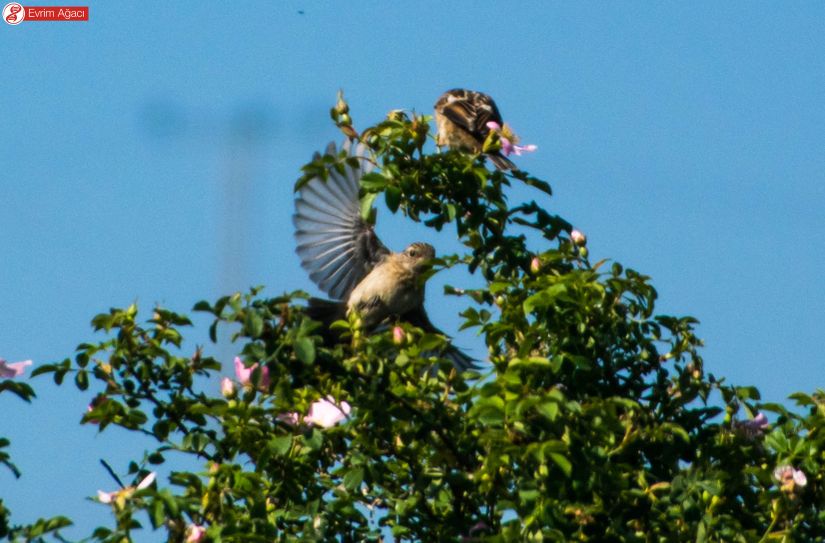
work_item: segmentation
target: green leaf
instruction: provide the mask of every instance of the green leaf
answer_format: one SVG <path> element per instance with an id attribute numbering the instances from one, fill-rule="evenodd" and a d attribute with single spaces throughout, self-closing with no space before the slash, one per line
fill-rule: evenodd
<path id="1" fill-rule="evenodd" d="M 256 312 L 252 310 L 246 310 L 245 326 L 246 332 L 249 336 L 249 337 L 256 338 L 260 337 L 263 331 L 264 326 L 264 322 L 261 316 Z"/>
<path id="2" fill-rule="evenodd" d="M 84 370 L 81 370 L 76 373 L 75 378 L 75 383 L 79 390 L 87 390 L 89 384 L 88 377 L 88 372 Z"/>
<path id="3" fill-rule="evenodd" d="M 523 310 L 525 315 L 530 315 L 535 309 L 544 309 L 553 304 L 556 298 L 567 291 L 566 285 L 558 283 L 527 298 L 523 304 Z"/>
<path id="4" fill-rule="evenodd" d="M 557 418 L 559 411 L 559 405 L 554 401 L 548 401 L 537 405 L 536 410 L 545 417 L 552 422 Z"/>
<path id="5" fill-rule="evenodd" d="M 198 302 L 193 306 L 193 311 L 202 312 L 212 312 L 212 307 L 206 300 L 202 300 Z"/>
<path id="6" fill-rule="evenodd" d="M 530 368 L 532 367 L 541 368 L 545 367 L 550 369 L 551 363 L 548 358 L 531 356 L 526 358 L 515 358 L 511 360 L 508 367 L 513 368 L 523 367 Z"/>
<path id="7" fill-rule="evenodd" d="M 363 467 L 356 467 L 348 470 L 346 474 L 343 479 L 343 483 L 346 488 L 351 491 L 357 490 L 360 486 L 364 478 L 364 471 Z"/>
<path id="8" fill-rule="evenodd" d="M 165 508 L 164 503 L 162 499 L 153 499 L 151 505 L 151 509 L 150 516 L 151 522 L 154 528 L 158 528 L 163 525 L 166 519 Z"/>
<path id="9" fill-rule="evenodd" d="M 293 439 L 291 435 L 275 436 L 269 440 L 268 445 L 269 449 L 277 456 L 283 456 L 287 454 L 291 448 Z"/>
<path id="10" fill-rule="evenodd" d="M 536 489 L 522 489 L 517 492 L 522 503 L 531 503 L 537 500 L 541 496 L 541 492 Z"/>
<path id="11" fill-rule="evenodd" d="M 791 450 L 791 444 L 788 438 L 779 428 L 769 433 L 765 438 L 765 445 L 774 450 L 780 456 L 789 454 Z"/>
<path id="12" fill-rule="evenodd" d="M 482 423 L 495 426 L 502 424 L 504 419 L 504 410 L 505 402 L 500 396 L 491 396 L 490 397 L 480 398 L 472 408 L 471 413 L 475 414 Z"/>
<path id="13" fill-rule="evenodd" d="M 10 380 L 0 380 L 0 393 L 7 391 L 16 395 L 21 399 L 27 402 L 29 402 L 36 396 L 31 386 L 26 383 L 15 382 Z"/>
<path id="14" fill-rule="evenodd" d="M 571 476 L 572 470 L 572 465 L 569 459 L 565 456 L 559 453 L 552 452 L 548 454 L 548 455 L 551 460 L 562 470 L 567 477 Z"/>
<path id="15" fill-rule="evenodd" d="M 511 287 L 511 283 L 504 281 L 494 281 L 489 284 L 488 287 L 489 292 L 494 295 L 504 291 Z"/>
<path id="16" fill-rule="evenodd" d="M 303 363 L 309 365 L 314 362 L 316 355 L 315 344 L 310 338 L 304 337 L 296 339 L 295 346 L 295 352 L 298 359 Z"/>
<path id="17" fill-rule="evenodd" d="M 376 172 L 370 172 L 361 177 L 360 184 L 361 186 L 368 191 L 375 193 L 383 190 L 387 183 L 387 178 Z"/>
<path id="18" fill-rule="evenodd" d="M 455 205 L 450 203 L 451 204 L 446 204 L 445 208 L 447 215 L 448 220 L 451 222 L 455 220 L 457 213 L 457 209 Z"/>
<path id="19" fill-rule="evenodd" d="M 795 400 L 798 406 L 814 405 L 817 403 L 810 395 L 800 392 L 799 392 L 788 395 L 789 399 Z"/>
<path id="20" fill-rule="evenodd" d="M 379 193 L 368 193 L 361 199 L 360 206 L 360 210 L 361 218 L 368 223 L 372 223 L 373 217 L 373 202 L 377 197 Z"/>
<path id="21" fill-rule="evenodd" d="M 180 509 L 178 502 L 175 496 L 167 489 L 161 489 L 158 494 L 163 501 L 166 508 L 167 513 L 167 517 L 175 518 L 179 515 Z"/>
<path id="22" fill-rule="evenodd" d="M 305 438 L 305 443 L 309 450 L 316 450 L 320 449 L 324 441 L 323 434 L 319 429 L 313 428 L 310 432 L 308 437 Z"/>
<path id="23" fill-rule="evenodd" d="M 385 194 L 385 200 L 387 206 L 393 213 L 396 212 L 400 204 L 401 196 L 401 189 L 394 185 L 390 185 L 386 187 Z"/>

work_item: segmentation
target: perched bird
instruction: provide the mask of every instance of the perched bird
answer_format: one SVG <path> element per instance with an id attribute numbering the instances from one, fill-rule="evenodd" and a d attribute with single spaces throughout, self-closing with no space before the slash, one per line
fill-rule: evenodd
<path id="1" fill-rule="evenodd" d="M 372 226 L 362 218 L 359 194 L 359 182 L 362 176 L 373 169 L 364 147 L 346 142 L 344 148 L 353 159 L 344 163 L 343 172 L 330 167 L 328 178 L 313 177 L 298 190 L 293 218 L 298 255 L 304 268 L 318 287 L 334 300 L 311 299 L 307 312 L 310 317 L 327 325 L 326 340 L 337 340 L 327 326 L 353 312 L 357 314 L 366 330 L 373 330 L 393 317 L 408 322 L 426 331 L 442 334 L 430 321 L 423 307 L 425 291 L 423 272 L 429 268 L 429 262 L 436 256 L 432 245 L 420 242 L 413 243 L 400 253 L 390 251 L 378 238 Z M 444 355 L 461 370 L 474 368 L 474 361 L 455 347 L 450 347 Z M 338 156 L 335 143 L 330 143 L 325 151 L 327 155 Z"/>
<path id="2" fill-rule="evenodd" d="M 463 89 L 452 89 L 441 95 L 435 104 L 435 117 L 438 131 L 437 142 L 438 146 L 447 146 L 452 149 L 459 149 L 478 153 L 482 151 L 483 145 L 491 129 L 487 124 L 492 122 L 500 127 L 504 125 L 498 109 L 494 101 L 489 95 L 479 92 Z M 498 150 L 487 155 L 499 170 L 516 170 L 517 166 Z"/>

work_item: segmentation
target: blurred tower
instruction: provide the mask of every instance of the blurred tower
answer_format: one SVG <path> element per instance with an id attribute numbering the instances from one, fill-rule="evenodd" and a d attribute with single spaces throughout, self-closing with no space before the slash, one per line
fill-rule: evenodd
<path id="1" fill-rule="evenodd" d="M 227 112 L 216 109 L 195 111 L 165 98 L 148 101 L 141 112 L 140 121 L 151 139 L 162 144 L 165 151 L 188 147 L 190 160 L 213 159 L 217 165 L 215 171 L 207 173 L 203 180 L 203 190 L 215 193 L 214 238 L 217 248 L 216 291 L 203 294 L 208 299 L 243 291 L 262 282 L 261 278 L 252 276 L 253 258 L 272 263 L 272 269 L 277 270 L 279 263 L 277 254 L 257 255 L 253 253 L 262 245 L 255 236 L 291 236 L 291 223 L 289 233 L 281 230 L 262 232 L 256 226 L 261 223 L 259 215 L 277 202 L 261 201 L 268 192 L 266 184 L 272 182 L 278 173 L 271 170 L 278 159 L 273 152 L 291 153 L 308 145 L 316 149 L 319 135 L 330 128 L 326 119 L 324 102 L 307 99 L 299 106 L 286 109 L 291 116 L 282 124 L 301 128 L 273 145 L 281 135 L 278 129 L 282 111 L 276 111 L 268 102 L 252 102 L 237 105 Z M 228 364 L 237 353 L 228 341 L 227 329 L 223 329 L 215 355 Z M 214 179 L 216 184 L 207 184 Z M 275 274 L 266 274 L 270 279 Z"/>
<path id="2" fill-rule="evenodd" d="M 221 250 L 220 254 L 221 266 L 218 285 L 221 293 L 226 294 L 239 291 L 246 291 L 251 285 L 250 269 L 253 208 L 253 203 L 256 195 L 255 186 L 263 177 L 262 172 L 266 142 L 275 136 L 274 124 L 268 110 L 260 107 L 249 107 L 235 110 L 226 128 L 224 169 L 221 180 L 219 204 Z"/>
<path id="3" fill-rule="evenodd" d="M 163 100 L 148 103 L 141 115 L 141 121 L 150 136 L 168 146 L 174 143 L 196 145 L 194 156 L 206 154 L 218 158 L 217 184 L 213 190 L 205 184 L 203 190 L 216 192 L 215 228 L 214 237 L 218 245 L 217 292 L 218 296 L 247 291 L 251 284 L 250 263 L 252 256 L 254 202 L 259 192 L 260 183 L 268 177 L 263 166 L 266 158 L 267 143 L 273 142 L 277 134 L 273 109 L 266 104 L 237 105 L 225 119 L 214 111 L 193 113 L 182 106 Z M 235 353 L 228 341 L 225 329 L 220 338 L 216 356 L 225 361 L 231 360 Z M 207 298 L 216 296 L 205 293 Z"/>

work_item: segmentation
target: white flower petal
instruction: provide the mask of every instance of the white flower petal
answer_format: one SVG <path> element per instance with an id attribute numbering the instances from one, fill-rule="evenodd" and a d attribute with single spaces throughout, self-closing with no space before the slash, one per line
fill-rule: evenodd
<path id="1" fill-rule="evenodd" d="M 150 472 L 137 486 L 137 490 L 141 490 L 146 488 L 152 484 L 155 480 L 156 476 L 156 472 Z"/>
<path id="2" fill-rule="evenodd" d="M 800 470 L 794 470 L 793 474 L 793 478 L 794 482 L 797 486 L 802 487 L 806 486 L 807 482 L 807 478 L 804 472 Z"/>
<path id="3" fill-rule="evenodd" d="M 97 491 L 98 496 L 98 500 L 102 503 L 108 504 L 112 502 L 115 492 L 110 492 L 112 493 L 102 491 L 101 489 Z"/>

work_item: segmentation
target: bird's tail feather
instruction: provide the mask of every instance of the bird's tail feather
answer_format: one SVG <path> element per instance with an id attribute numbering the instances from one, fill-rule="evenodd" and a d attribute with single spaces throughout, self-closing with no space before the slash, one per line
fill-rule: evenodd
<path id="1" fill-rule="evenodd" d="M 402 315 L 402 319 L 418 327 L 427 332 L 443 335 L 449 339 L 449 336 L 432 324 L 422 305 Z M 441 355 L 450 361 L 460 372 L 479 369 L 474 359 L 455 346 L 449 345 Z"/>
<path id="2" fill-rule="evenodd" d="M 516 164 L 502 154 L 497 152 L 493 154 L 488 155 L 493 163 L 497 169 L 504 171 L 509 170 L 518 170 Z"/>
<path id="3" fill-rule="evenodd" d="M 447 349 L 443 354 L 444 358 L 449 359 L 459 372 L 470 371 L 475 371 L 480 369 L 476 360 L 471 357 L 455 346 L 451 345 Z"/>
<path id="4" fill-rule="evenodd" d="M 323 325 L 321 333 L 327 346 L 334 344 L 339 340 L 338 335 L 329 328 L 333 322 L 346 318 L 346 307 L 344 303 L 314 297 L 309 299 L 305 313 L 312 319 L 321 322 Z"/>

